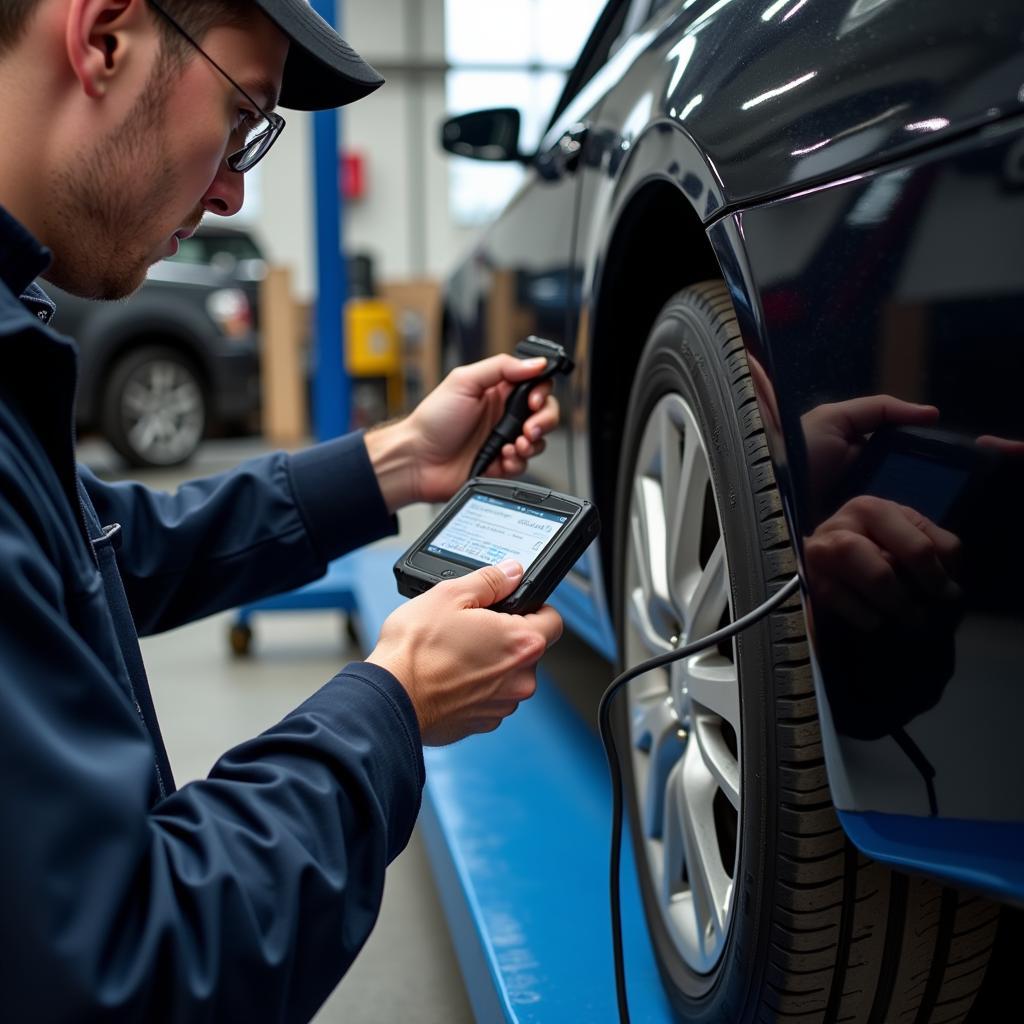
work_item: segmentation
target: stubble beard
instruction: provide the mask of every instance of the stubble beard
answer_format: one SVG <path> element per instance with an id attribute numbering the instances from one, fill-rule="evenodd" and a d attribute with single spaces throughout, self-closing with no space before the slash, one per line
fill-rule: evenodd
<path id="1" fill-rule="evenodd" d="M 49 193 L 54 199 L 47 216 L 47 235 L 54 252 L 54 261 L 45 278 L 66 291 L 85 298 L 108 300 L 127 298 L 140 287 L 153 260 L 153 250 L 161 242 L 159 220 L 167 216 L 168 197 L 173 196 L 178 176 L 162 130 L 171 84 L 157 67 L 141 97 L 116 131 L 82 155 L 74 167 L 62 167 L 54 174 Z"/>

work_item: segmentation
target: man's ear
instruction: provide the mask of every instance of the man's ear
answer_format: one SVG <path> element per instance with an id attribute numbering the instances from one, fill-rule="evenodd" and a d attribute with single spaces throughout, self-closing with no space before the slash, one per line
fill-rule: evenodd
<path id="1" fill-rule="evenodd" d="M 145 27 L 149 14 L 145 9 L 145 0 L 69 0 L 65 39 L 69 64 L 87 96 L 97 98 L 103 96 L 112 82 L 123 69 L 140 29 Z"/>

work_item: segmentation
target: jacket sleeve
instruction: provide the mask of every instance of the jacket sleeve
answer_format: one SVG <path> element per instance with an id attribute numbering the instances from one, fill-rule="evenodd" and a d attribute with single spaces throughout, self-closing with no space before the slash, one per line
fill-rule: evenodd
<path id="1" fill-rule="evenodd" d="M 82 467 L 81 480 L 103 524 L 121 523 L 123 539 L 117 561 L 138 632 L 142 635 L 163 631 L 221 610 L 297 587 L 323 575 L 330 560 L 397 530 L 396 519 L 388 513 L 361 434 L 351 434 L 292 455 L 276 453 L 248 461 L 230 472 L 184 484 L 173 494 L 154 491 L 136 483 L 106 483 Z"/>
<path id="2" fill-rule="evenodd" d="M 307 1021 L 350 964 L 376 920 L 386 865 L 406 845 L 418 810 L 424 770 L 414 712 L 401 686 L 385 671 L 361 663 L 348 667 L 273 728 L 224 754 L 209 776 L 150 806 L 153 749 L 131 700 L 94 649 L 103 637 L 85 642 L 71 623 L 100 620 L 100 581 L 63 581 L 47 555 L 46 526 L 38 529 L 0 492 L 0 733 L 0 887 L 0 966 L 5 1020 L 63 1022 Z"/>

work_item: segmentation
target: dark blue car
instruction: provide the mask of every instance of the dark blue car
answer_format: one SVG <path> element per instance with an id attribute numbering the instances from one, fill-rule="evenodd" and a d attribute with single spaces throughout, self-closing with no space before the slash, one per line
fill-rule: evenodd
<path id="1" fill-rule="evenodd" d="M 1014 1018 L 991 1008 L 1020 948 L 1019 906 L 1024 899 L 1024 798 L 1018 745 L 1024 702 L 1024 7 L 1019 0 L 611 0 L 589 38 L 537 152 L 519 152 L 519 113 L 512 108 L 466 114 L 443 125 L 443 146 L 462 157 L 521 161 L 526 182 L 446 285 L 445 358 L 456 362 L 507 349 L 531 331 L 565 344 L 579 367 L 560 387 L 564 425 L 535 469 L 537 481 L 596 501 L 604 535 L 571 576 L 562 600 L 576 629 L 623 667 L 695 639 L 744 614 L 799 571 L 803 594 L 736 640 L 630 683 L 619 722 L 639 882 L 663 981 L 679 1016 L 689 1021 L 984 1022 Z"/>
<path id="2" fill-rule="evenodd" d="M 259 353 L 259 291 L 266 264 L 249 231 L 222 225 L 203 225 L 195 235 L 182 240 L 177 256 L 155 263 L 142 287 L 125 302 L 96 302 L 67 294 L 54 286 L 46 286 L 58 306 L 54 327 L 75 340 L 80 351 L 80 376 L 77 393 L 76 416 L 79 433 L 100 432 L 130 466 L 165 467 L 188 462 L 205 436 L 249 431 L 258 417 L 260 402 Z"/>

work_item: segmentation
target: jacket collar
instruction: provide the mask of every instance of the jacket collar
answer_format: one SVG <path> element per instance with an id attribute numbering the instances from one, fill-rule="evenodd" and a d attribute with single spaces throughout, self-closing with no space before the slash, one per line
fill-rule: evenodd
<path id="1" fill-rule="evenodd" d="M 0 279 L 14 296 L 24 296 L 34 303 L 49 302 L 42 290 L 32 284 L 36 278 L 48 268 L 52 260 L 52 253 L 37 241 L 32 234 L 0 205 Z M 40 315 L 33 304 L 32 312 Z M 52 302 L 50 307 L 52 315 Z"/>

